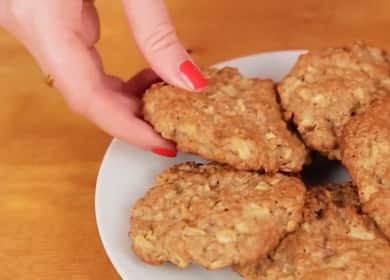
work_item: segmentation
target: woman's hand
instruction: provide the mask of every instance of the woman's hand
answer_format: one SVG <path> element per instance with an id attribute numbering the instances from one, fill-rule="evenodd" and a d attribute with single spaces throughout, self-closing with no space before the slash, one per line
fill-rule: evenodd
<path id="1" fill-rule="evenodd" d="M 124 8 L 138 46 L 157 75 L 151 70 L 144 70 L 127 82 L 105 74 L 100 57 L 94 45 L 99 38 L 99 22 L 96 10 L 92 0 L 36 0 L 32 1 L 18 0 L 0 0 L 0 25 L 15 35 L 29 50 L 53 83 L 63 94 L 71 109 L 87 117 L 108 133 L 133 145 L 167 156 L 175 156 L 176 152 L 174 145 L 164 140 L 147 124 L 139 118 L 141 101 L 139 97 L 150 84 L 156 82 L 159 76 L 168 83 L 190 90 L 195 90 L 205 87 L 207 83 L 178 40 L 165 8 L 163 0 L 123 0 Z"/>

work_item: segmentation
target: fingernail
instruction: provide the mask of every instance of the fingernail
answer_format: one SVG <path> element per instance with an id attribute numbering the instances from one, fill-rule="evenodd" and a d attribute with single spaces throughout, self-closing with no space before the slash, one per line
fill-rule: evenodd
<path id="1" fill-rule="evenodd" d="M 156 154 L 167 157 L 175 157 L 177 153 L 177 151 L 175 150 L 163 148 L 157 147 L 154 148 L 153 147 L 151 151 Z"/>
<path id="2" fill-rule="evenodd" d="M 201 89 L 207 86 L 207 81 L 197 66 L 196 66 L 189 60 L 187 60 L 180 64 L 179 69 L 186 83 L 192 88 L 196 90 Z"/>

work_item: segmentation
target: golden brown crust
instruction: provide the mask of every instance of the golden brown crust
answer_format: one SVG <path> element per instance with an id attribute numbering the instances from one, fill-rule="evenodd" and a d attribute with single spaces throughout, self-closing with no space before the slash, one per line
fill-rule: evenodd
<path id="1" fill-rule="evenodd" d="M 131 216 L 131 234 L 133 251 L 144 261 L 151 264 L 159 264 L 169 261 L 182 268 L 193 262 L 201 265 L 209 269 L 215 269 L 237 264 L 242 264 L 254 261 L 264 256 L 274 248 L 285 234 L 294 230 L 301 219 L 305 188 L 299 179 L 280 174 L 270 175 L 262 175 L 253 172 L 237 171 L 229 167 L 212 163 L 204 165 L 192 163 L 184 163 L 168 169 L 156 178 L 155 185 L 134 206 Z"/>
<path id="2" fill-rule="evenodd" d="M 341 145 L 343 162 L 348 169 L 354 181 L 358 187 L 360 199 L 363 206 L 363 210 L 373 218 L 388 237 L 390 238 L 390 98 L 388 98 L 374 103 L 365 113 L 358 116 L 351 120 L 344 128 Z"/>
<path id="3" fill-rule="evenodd" d="M 307 193 L 305 205 L 303 222 L 297 231 L 289 235 L 283 240 L 274 253 L 270 255 L 268 259 L 248 266 L 235 267 L 247 280 L 365 280 L 377 280 L 390 279 L 390 269 L 388 262 L 390 255 L 390 247 L 387 241 L 369 217 L 361 213 L 358 200 L 358 196 L 354 187 L 350 184 L 332 185 L 311 188 Z"/>
<path id="4" fill-rule="evenodd" d="M 322 153 L 332 159 L 340 159 L 339 141 L 343 127 L 353 115 L 363 112 L 374 99 L 389 95 L 390 83 L 390 62 L 388 54 L 384 51 L 361 43 L 357 43 L 341 48 L 331 48 L 311 51 L 301 56 L 289 74 L 282 81 L 278 87 L 282 105 L 285 110 L 285 118 L 294 122 L 307 146 Z"/>
<path id="5" fill-rule="evenodd" d="M 204 72 L 209 82 L 208 88 L 204 91 L 196 93 L 189 92 L 164 84 L 157 84 L 147 91 L 144 97 L 144 118 L 153 125 L 154 129 L 161 133 L 164 138 L 175 141 L 179 150 L 198 154 L 205 158 L 230 165 L 242 170 L 264 170 L 272 173 L 280 170 L 288 172 L 297 172 L 301 170 L 307 156 L 306 149 L 299 139 L 288 130 L 286 124 L 283 120 L 280 107 L 276 99 L 276 94 L 273 82 L 269 80 L 250 79 L 242 77 L 236 69 L 230 68 L 223 68 L 222 70 L 210 69 Z"/>

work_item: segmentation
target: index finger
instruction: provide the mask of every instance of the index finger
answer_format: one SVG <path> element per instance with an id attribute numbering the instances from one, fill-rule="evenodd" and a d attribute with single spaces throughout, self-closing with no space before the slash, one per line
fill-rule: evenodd
<path id="1" fill-rule="evenodd" d="M 141 51 L 155 72 L 165 81 L 169 83 L 188 90 L 198 90 L 203 88 L 207 85 L 207 81 L 203 76 L 199 69 L 192 61 L 190 57 L 178 39 L 174 28 L 170 19 L 163 0 L 123 0 L 126 14 L 136 42 Z"/>

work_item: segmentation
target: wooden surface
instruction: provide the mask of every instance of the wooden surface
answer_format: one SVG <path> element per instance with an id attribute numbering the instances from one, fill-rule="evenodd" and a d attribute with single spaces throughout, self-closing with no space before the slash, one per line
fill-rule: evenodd
<path id="1" fill-rule="evenodd" d="M 41 74 L 31 58 L 19 44 L 9 35 L 0 31 L 0 192 L 0 280 L 14 279 L 119 279 L 105 254 L 98 237 L 94 214 L 94 185 L 100 161 L 111 138 L 85 120 L 69 112 L 59 94 L 44 85 Z M 326 1 L 300 0 L 291 1 L 279 0 L 266 1 L 256 0 L 247 1 L 227 0 L 198 0 L 194 1 L 172 0 L 167 2 L 182 41 L 200 64 L 205 65 L 233 57 L 270 50 L 318 47 L 336 45 L 359 39 L 363 39 L 383 47 L 390 48 L 390 0 L 369 1 L 363 0 L 330 0 Z M 102 22 L 102 36 L 98 46 L 102 52 L 107 70 L 122 77 L 128 77 L 146 65 L 135 48 L 126 28 L 119 1 L 97 0 Z"/>

